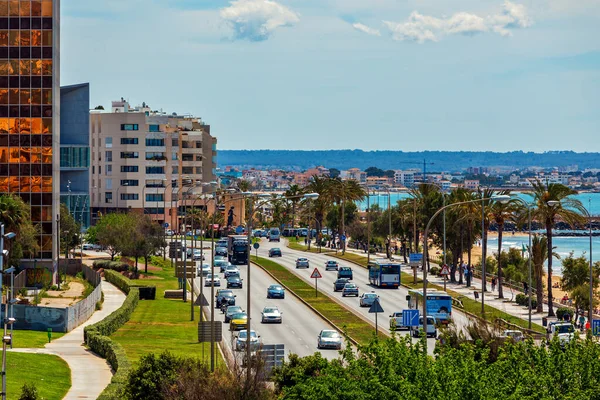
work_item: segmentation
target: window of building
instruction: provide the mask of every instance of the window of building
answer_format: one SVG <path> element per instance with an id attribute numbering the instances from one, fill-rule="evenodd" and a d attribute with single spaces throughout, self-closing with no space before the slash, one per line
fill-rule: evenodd
<path id="1" fill-rule="evenodd" d="M 172 172 L 173 174 L 177 174 L 179 173 L 179 169 L 178 166 L 173 166 L 172 168 Z"/>
<path id="2" fill-rule="evenodd" d="M 153 124 L 149 125 L 149 132 L 160 132 L 160 126 L 156 124 Z"/>
<path id="3" fill-rule="evenodd" d="M 172 155 L 171 160 L 175 161 L 178 160 L 178 156 L 177 152 L 173 152 Z"/>
<path id="4" fill-rule="evenodd" d="M 146 194 L 146 201 L 151 202 L 160 202 L 164 201 L 164 197 L 163 194 Z"/>
<path id="5" fill-rule="evenodd" d="M 161 180 L 147 180 L 146 183 L 146 187 L 151 188 L 164 188 L 165 186 L 165 181 Z"/>
<path id="6" fill-rule="evenodd" d="M 202 142 L 200 141 L 196 141 L 196 147 L 197 149 L 201 149 L 202 147 Z"/>
<path id="7" fill-rule="evenodd" d="M 178 138 L 172 138 L 172 147 L 178 147 Z"/>
<path id="8" fill-rule="evenodd" d="M 182 174 L 186 174 L 186 175 L 195 173 L 194 172 L 194 167 L 182 167 Z"/>
<path id="9" fill-rule="evenodd" d="M 164 167 L 157 167 L 153 166 L 149 167 L 150 166 L 146 167 L 146 173 L 149 174 L 164 174 Z"/>
<path id="10" fill-rule="evenodd" d="M 139 129 L 139 128 L 138 124 L 121 124 L 121 130 L 124 131 L 138 131 Z"/>
<path id="11" fill-rule="evenodd" d="M 105 203 L 112 203 L 113 197 L 113 196 L 112 192 L 105 192 Z"/>
<path id="12" fill-rule="evenodd" d="M 152 146 L 161 147 L 165 146 L 165 144 L 164 139 L 148 139 L 148 138 L 144 141 L 146 142 L 146 146 Z"/>
<path id="13" fill-rule="evenodd" d="M 105 172 L 107 176 L 111 176 L 112 174 L 112 166 L 111 164 L 107 164 L 106 166 L 105 164 Z"/>
<path id="14" fill-rule="evenodd" d="M 139 158 L 139 153 L 137 152 L 121 152 L 121 158 L 124 159 L 135 159 Z"/>
<path id="15" fill-rule="evenodd" d="M 98 168 L 98 174 L 101 175 L 102 174 L 101 170 L 102 172 L 101 167 L 101 165 L 99 165 Z"/>
<path id="16" fill-rule="evenodd" d="M 165 154 L 161 152 L 146 152 L 146 160 L 162 161 L 166 160 Z"/>
<path id="17" fill-rule="evenodd" d="M 95 167 L 96 166 L 92 165 L 92 174 L 95 174 Z"/>
<path id="18" fill-rule="evenodd" d="M 196 167 L 196 174 L 202 174 L 202 167 Z"/>
<path id="19" fill-rule="evenodd" d="M 149 214 L 156 215 L 165 213 L 163 208 L 153 207 L 149 207 L 145 208 L 145 214 Z"/>
<path id="20" fill-rule="evenodd" d="M 182 154 L 182 161 L 194 161 L 194 154 Z"/>
<path id="21" fill-rule="evenodd" d="M 112 179 L 105 179 L 105 183 L 106 189 L 112 190 Z"/>
<path id="22" fill-rule="evenodd" d="M 140 142 L 138 142 L 138 138 L 121 138 L 121 145 L 136 145 Z"/>
<path id="23" fill-rule="evenodd" d="M 106 148 L 112 148 L 112 137 L 106 137 L 105 140 Z M 101 146 L 101 139 L 99 139 L 99 146 Z"/>
<path id="24" fill-rule="evenodd" d="M 133 180 L 129 179 L 131 180 L 121 180 L 121 186 L 139 186 L 139 180 Z"/>
<path id="25" fill-rule="evenodd" d="M 123 200 L 139 200 L 139 194 L 135 193 L 121 193 L 120 195 L 120 199 Z"/>
<path id="26" fill-rule="evenodd" d="M 124 173 L 132 172 L 135 173 L 139 172 L 139 167 L 137 166 L 121 166 L 121 172 Z"/>
<path id="27" fill-rule="evenodd" d="M 106 151 L 105 154 L 105 161 L 108 162 L 112 162 L 112 151 Z"/>

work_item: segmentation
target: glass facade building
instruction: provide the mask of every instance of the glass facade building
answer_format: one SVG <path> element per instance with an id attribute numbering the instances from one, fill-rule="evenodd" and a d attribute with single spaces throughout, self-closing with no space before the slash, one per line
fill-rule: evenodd
<path id="1" fill-rule="evenodd" d="M 39 239 L 41 251 L 37 259 L 56 260 L 56 245 L 53 241 L 53 235 L 56 231 L 56 221 L 59 200 L 58 181 L 59 161 L 58 157 L 59 143 L 58 99 L 59 95 L 58 23 L 59 15 L 59 0 L 0 0 L 0 193 L 15 193 L 31 206 L 32 222 L 41 227 Z"/>

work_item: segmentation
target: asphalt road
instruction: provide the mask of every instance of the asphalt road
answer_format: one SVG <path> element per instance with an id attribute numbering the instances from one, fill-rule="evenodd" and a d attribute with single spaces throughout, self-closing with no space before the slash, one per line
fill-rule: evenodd
<path id="1" fill-rule="evenodd" d="M 338 358 L 340 354 L 336 350 L 317 350 L 317 336 L 322 329 L 335 329 L 311 310 L 290 293 L 286 293 L 285 299 L 266 299 L 267 287 L 277 282 L 259 267 L 254 266 L 251 271 L 251 329 L 257 332 L 263 344 L 285 344 L 286 360 L 289 353 L 293 353 L 303 356 L 311 355 L 318 351 L 326 358 L 331 359 Z M 277 306 L 282 313 L 282 324 L 261 324 L 261 312 L 266 305 Z M 236 304 L 247 310 L 247 265 L 238 266 L 244 283 L 243 289 L 231 289 L 236 296 Z M 236 333 L 229 331 L 229 324 L 223 324 L 224 342 L 228 345 L 234 344 Z M 211 300 L 210 287 L 203 287 L 203 295 L 207 302 Z M 215 309 L 215 320 L 224 322 L 224 316 L 219 309 Z M 196 293 L 199 293 L 200 277 L 195 279 Z M 210 263 L 210 250 L 205 251 L 206 263 Z M 226 288 L 226 282 L 220 273 L 222 288 Z M 215 272 L 219 272 L 218 267 Z"/>
<path id="2" fill-rule="evenodd" d="M 282 251 L 282 257 L 273 258 L 274 261 L 286 267 L 313 286 L 316 280 L 309 277 L 316 266 L 319 270 L 322 276 L 318 283 L 318 287 L 328 295 L 337 299 L 354 312 L 375 323 L 375 314 L 369 313 L 367 307 L 360 307 L 359 299 L 354 297 L 342 297 L 341 292 L 333 292 L 333 285 L 337 277 L 337 271 L 325 271 L 324 265 L 327 260 L 336 260 L 340 266 L 347 266 L 352 268 L 353 274 L 353 282 L 358 285 L 360 294 L 367 292 L 376 292 L 380 298 L 380 303 L 384 311 L 378 315 L 378 325 L 380 330 L 389 332 L 389 315 L 394 312 L 409 308 L 406 299 L 409 291 L 403 287 L 396 289 L 381 289 L 369 284 L 367 270 L 354 264 L 322 254 L 297 251 L 287 248 L 284 243 L 270 242 L 263 239 L 259 251 L 259 256 L 268 257 L 268 250 L 273 247 L 279 247 Z M 462 329 L 469 323 L 466 316 L 454 309 L 452 314 L 455 324 Z M 307 257 L 310 262 L 310 268 L 295 269 L 295 260 L 299 257 Z M 428 352 L 432 355 L 436 340 L 429 337 L 428 342 Z M 397 335 L 407 335 L 408 331 L 397 331 Z"/>

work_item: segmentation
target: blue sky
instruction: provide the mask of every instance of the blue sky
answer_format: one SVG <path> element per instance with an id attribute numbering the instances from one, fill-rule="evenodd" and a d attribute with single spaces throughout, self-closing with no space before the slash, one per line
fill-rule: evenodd
<path id="1" fill-rule="evenodd" d="M 555 150 L 600 151 L 600 0 L 452 0 L 241 0 L 229 2 L 209 0 L 62 0 L 61 84 L 91 82 L 91 105 L 111 106 L 109 101 L 124 97 L 134 104 L 145 103 L 168 112 L 193 113 L 212 125 L 212 133 L 218 137 L 220 149 L 359 149 L 538 151 Z"/>

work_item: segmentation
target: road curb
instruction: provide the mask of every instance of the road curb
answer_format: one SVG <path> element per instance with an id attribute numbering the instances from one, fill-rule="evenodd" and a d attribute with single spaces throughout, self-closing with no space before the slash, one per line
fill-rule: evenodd
<path id="1" fill-rule="evenodd" d="M 332 326 L 336 328 L 338 331 L 343 332 L 343 330 L 317 310 L 311 305 L 303 299 L 290 289 L 277 278 L 269 271 L 261 265 L 255 262 L 251 263 L 259 267 L 281 285 L 295 297 L 301 302 L 312 310 L 316 314 Z M 341 306 L 349 312 L 354 313 L 346 307 L 330 297 L 326 294 L 319 290 L 319 292 L 326 297 L 333 300 L 337 304 Z M 355 339 L 348 335 L 346 335 L 350 342 L 356 346 L 360 344 L 355 340 Z M 365 321 L 362 317 L 357 315 L 360 318 L 371 325 L 369 321 Z"/>

